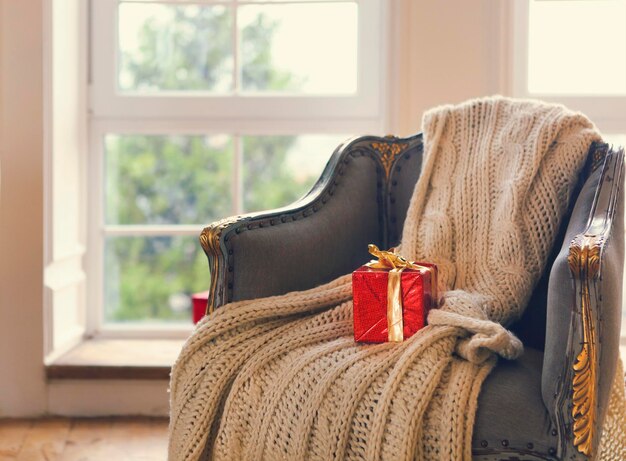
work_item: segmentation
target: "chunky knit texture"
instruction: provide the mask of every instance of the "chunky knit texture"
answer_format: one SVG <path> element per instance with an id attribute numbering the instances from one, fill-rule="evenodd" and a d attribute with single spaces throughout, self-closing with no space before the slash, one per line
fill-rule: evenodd
<path id="1" fill-rule="evenodd" d="M 520 316 L 543 269 L 589 145 L 600 137 L 586 117 L 559 106 L 497 97 L 437 108 L 424 115 L 425 148 L 423 169 L 408 210 L 400 252 L 409 259 L 435 262 L 440 269 L 439 286 L 444 298 L 442 308 L 430 312 L 428 326 L 403 343 L 355 344 L 352 335 L 352 311 L 350 275 L 311 290 L 226 305 L 199 324 L 172 370 L 169 460 L 196 460 L 205 457 L 218 460 L 336 459 L 341 460 L 471 460 L 471 443 L 477 398 L 482 383 L 499 355 L 512 360 L 522 353 L 522 343 L 504 327 Z"/>

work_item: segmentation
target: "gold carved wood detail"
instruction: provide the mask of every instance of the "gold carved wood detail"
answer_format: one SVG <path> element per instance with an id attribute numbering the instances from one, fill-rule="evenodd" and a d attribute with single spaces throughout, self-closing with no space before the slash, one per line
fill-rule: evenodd
<path id="1" fill-rule="evenodd" d="M 226 228 L 243 219 L 241 216 L 234 216 L 218 221 L 203 229 L 199 237 L 200 242 L 202 247 L 209 259 L 211 279 L 207 307 L 207 314 L 212 313 L 215 307 L 217 292 L 219 288 L 218 283 L 218 273 L 223 270 L 223 260 L 222 253 L 220 249 L 220 241 L 222 233 Z"/>
<path id="2" fill-rule="evenodd" d="M 608 152 L 608 145 L 605 144 L 598 147 L 593 151 L 592 155 L 592 159 L 591 170 L 594 171 L 603 164 Z"/>
<path id="3" fill-rule="evenodd" d="M 580 323 L 582 327 L 582 341 L 573 364 L 572 393 L 573 443 L 577 450 L 591 458 L 594 457 L 594 443 L 600 435 L 596 433 L 599 384 L 602 377 L 599 372 L 599 343 L 596 313 L 596 292 L 600 278 L 603 251 L 611 235 L 615 213 L 617 209 L 620 187 L 622 183 L 624 150 L 609 150 L 607 145 L 602 145 L 593 152 L 592 167 L 602 167 L 600 178 L 594 197 L 586 230 L 574 238 L 569 247 L 568 264 L 574 280 L 576 294 L 579 300 L 574 307 L 576 311 L 580 305 Z"/>
<path id="4" fill-rule="evenodd" d="M 390 175 L 391 169 L 397 157 L 403 153 L 409 146 L 409 143 L 399 142 L 372 142 L 371 147 L 379 154 L 385 173 L 385 177 L 388 179 Z"/>
<path id="5" fill-rule="evenodd" d="M 600 267 L 602 240 L 600 236 L 583 234 L 576 237 L 571 243 L 568 258 L 569 267 L 574 277 L 575 283 L 580 285 L 581 309 L 583 342 L 580 350 L 573 365 L 573 406 L 572 410 L 574 439 L 574 444 L 580 452 L 588 456 L 592 456 L 597 400 L 597 351 L 596 334 L 591 306 L 591 289 L 592 281 L 598 278 Z"/>

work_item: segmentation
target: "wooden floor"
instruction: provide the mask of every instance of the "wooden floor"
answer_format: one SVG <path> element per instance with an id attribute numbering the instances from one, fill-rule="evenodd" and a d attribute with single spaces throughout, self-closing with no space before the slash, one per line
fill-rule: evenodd
<path id="1" fill-rule="evenodd" d="M 167 419 L 134 418 L 82 419 L 53 418 L 37 420 L 0 420 L 0 461 L 135 461 L 165 461 L 167 457 Z"/>

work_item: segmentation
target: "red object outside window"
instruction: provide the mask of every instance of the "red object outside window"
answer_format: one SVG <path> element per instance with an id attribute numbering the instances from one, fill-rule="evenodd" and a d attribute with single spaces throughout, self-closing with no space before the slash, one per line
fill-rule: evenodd
<path id="1" fill-rule="evenodd" d="M 207 306 L 209 290 L 204 292 L 198 293 L 192 295 L 193 324 L 197 324 L 205 315 L 207 310 Z"/>

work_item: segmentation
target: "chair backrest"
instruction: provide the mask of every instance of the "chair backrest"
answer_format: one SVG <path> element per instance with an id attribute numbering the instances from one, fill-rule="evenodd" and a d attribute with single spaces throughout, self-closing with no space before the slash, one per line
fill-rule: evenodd
<path id="1" fill-rule="evenodd" d="M 365 136 L 348 140 L 335 151 L 319 180 L 310 192 L 298 202 L 280 209 L 229 218 L 207 227 L 201 237 L 211 270 L 210 306 L 217 307 L 228 302 L 282 294 L 291 291 L 308 289 L 330 281 L 353 270 L 371 259 L 364 249 L 370 242 L 387 249 L 399 243 L 410 200 L 421 171 L 423 152 L 422 136 L 418 134 L 406 138 Z M 572 210 L 565 218 L 552 255 L 532 297 L 531 306 L 512 328 L 528 346 L 544 349 L 548 276 L 561 244 Z M 303 238 L 324 243 L 323 250 L 314 245 L 305 246 L 298 258 L 285 257 L 293 246 L 300 246 Z M 600 144 L 591 148 L 588 163 L 603 149 L 606 154 L 608 145 Z M 575 198 L 590 170 L 587 166 L 581 176 Z M 279 257 L 280 265 L 271 263 Z"/>
<path id="2" fill-rule="evenodd" d="M 572 192 L 569 209 L 567 210 L 556 238 L 553 250 L 547 262 L 546 267 L 532 294 L 527 308 L 521 318 L 510 327 L 527 346 L 540 350 L 544 349 L 545 342 L 547 294 L 550 271 L 562 245 L 575 201 L 595 162 L 607 152 L 608 145 L 600 143 L 594 143 L 590 148 L 585 166 L 582 171 L 576 187 Z M 394 246 L 398 244 L 411 197 L 421 169 L 423 145 L 421 143 L 413 148 L 418 155 L 409 155 L 399 158 L 394 164 L 390 176 L 389 205 L 390 209 L 387 234 L 389 239 L 389 246 Z"/>

